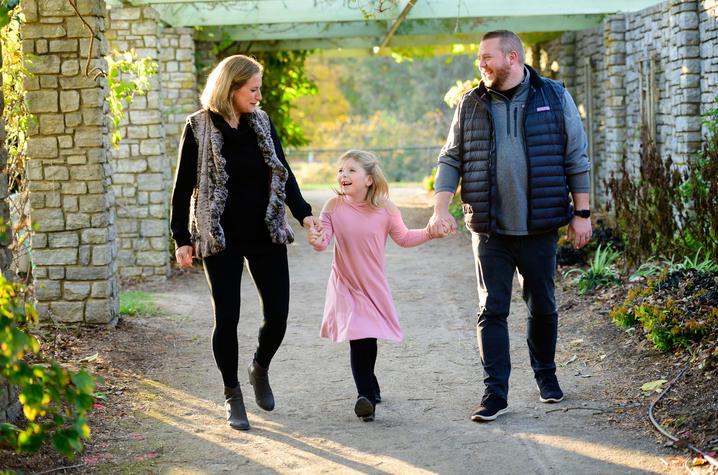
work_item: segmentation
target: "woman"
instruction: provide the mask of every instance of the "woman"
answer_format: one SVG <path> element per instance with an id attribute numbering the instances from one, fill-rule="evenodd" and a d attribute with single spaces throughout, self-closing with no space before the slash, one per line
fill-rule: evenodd
<path id="1" fill-rule="evenodd" d="M 264 318 L 259 330 L 258 345 L 248 371 L 257 404 L 268 412 L 274 408 L 274 397 L 268 381 L 268 367 L 285 334 L 289 296 L 289 283 L 286 245 L 295 238 L 285 216 L 285 204 L 305 228 L 321 230 L 321 224 L 311 214 L 311 206 L 305 202 L 285 158 L 276 130 L 265 112 L 257 108 L 261 100 L 262 66 L 255 59 L 236 54 L 221 61 L 210 74 L 201 97 L 202 109 L 188 117 L 180 143 L 179 160 L 172 199 L 171 228 L 176 245 L 176 260 L 181 267 L 192 267 L 192 257 L 201 257 L 212 299 L 215 321 L 212 337 L 212 351 L 224 383 L 225 405 L 228 423 L 233 429 L 248 430 L 249 426 L 237 375 L 238 361 L 237 329 L 240 306 L 240 287 L 243 265 L 245 261 L 259 294 Z"/>

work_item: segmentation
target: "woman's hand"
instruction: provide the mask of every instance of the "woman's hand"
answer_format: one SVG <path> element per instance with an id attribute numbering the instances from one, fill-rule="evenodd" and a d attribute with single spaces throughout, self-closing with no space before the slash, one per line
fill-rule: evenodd
<path id="1" fill-rule="evenodd" d="M 177 248 L 175 254 L 177 262 L 181 267 L 190 268 L 192 267 L 192 263 L 193 251 L 192 246 L 187 245 Z"/>
<path id="2" fill-rule="evenodd" d="M 323 232 L 323 227 L 321 221 L 317 218 L 313 216 L 308 216 L 303 219 L 302 223 L 303 227 L 310 231 L 313 229 L 319 232 Z"/>

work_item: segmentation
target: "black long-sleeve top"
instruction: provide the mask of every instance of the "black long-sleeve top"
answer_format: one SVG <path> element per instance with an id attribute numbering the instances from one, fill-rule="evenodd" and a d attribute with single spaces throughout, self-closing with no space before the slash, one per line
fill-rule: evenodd
<path id="1" fill-rule="evenodd" d="M 272 244 L 267 226 L 264 220 L 269 202 L 270 169 L 265 162 L 257 143 L 256 136 L 243 113 L 236 129 L 231 127 L 222 116 L 210 111 L 210 118 L 223 136 L 224 142 L 221 152 L 226 161 L 225 169 L 228 175 L 227 186 L 228 195 L 220 223 L 225 233 L 226 246 Z M 173 238 L 178 248 L 185 245 L 191 245 L 190 233 L 188 228 L 191 196 L 197 180 L 198 147 L 191 126 L 187 122 L 180 141 L 178 162 L 171 204 L 171 214 L 170 225 Z M 294 217 L 301 223 L 306 217 L 311 215 L 311 206 L 302 198 L 298 185 L 284 155 L 280 141 L 273 125 L 270 120 L 272 138 L 277 156 L 289 173 L 285 187 L 286 197 L 285 202 Z"/>

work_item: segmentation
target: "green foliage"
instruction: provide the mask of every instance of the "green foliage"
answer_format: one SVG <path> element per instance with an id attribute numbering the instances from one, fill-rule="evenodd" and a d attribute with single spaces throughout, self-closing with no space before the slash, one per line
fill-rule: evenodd
<path id="1" fill-rule="evenodd" d="M 121 121 L 125 119 L 124 110 L 125 105 L 131 104 L 136 94 L 143 95 L 149 90 L 149 78 L 155 74 L 158 66 L 156 62 L 148 57 L 138 60 L 135 51 L 131 50 L 122 52 L 113 49 L 107 58 L 108 66 L 107 78 L 109 90 L 107 99 L 110 105 L 110 118 L 115 130 L 111 139 L 113 145 L 116 149 L 121 138 L 120 129 Z"/>
<path id="2" fill-rule="evenodd" d="M 580 273 L 577 282 L 580 294 L 585 296 L 586 292 L 597 287 L 618 283 L 617 273 L 613 266 L 614 263 L 618 258 L 620 254 L 609 246 L 602 247 L 600 244 L 596 249 L 592 262 L 588 270 L 578 269 L 572 269 L 564 273 L 564 278 L 573 273 Z"/>
<path id="3" fill-rule="evenodd" d="M 4 27 L 12 20 L 14 11 L 21 1 L 17 0 L 2 0 L 0 3 L 0 28 Z"/>
<path id="4" fill-rule="evenodd" d="M 159 315 L 161 312 L 159 308 L 154 301 L 154 297 L 152 294 L 143 292 L 120 292 L 119 296 L 120 306 L 120 314 L 126 316 L 146 316 Z"/>
<path id="5" fill-rule="evenodd" d="M 5 145 L 8 152 L 8 159 L 5 172 L 8 180 L 8 191 L 11 197 L 7 201 L 11 208 L 12 221 L 7 223 L 12 231 L 7 233 L 7 240 L 12 242 L 10 248 L 13 254 L 13 268 L 18 269 L 20 260 L 24 258 L 29 251 L 28 237 L 31 233 L 31 222 L 29 214 L 27 168 L 28 159 L 26 152 L 28 128 L 31 122 L 38 122 L 28 111 L 22 82 L 34 76 L 25 68 L 24 62 L 31 63 L 35 56 L 22 53 L 19 26 L 24 19 L 18 8 L 10 12 L 8 21 L 0 30 L 0 40 L 2 44 L 2 89 L 5 106 L 2 112 L 6 134 Z"/>
<path id="6" fill-rule="evenodd" d="M 694 269 L 700 272 L 718 271 L 718 264 L 711 258 L 707 256 L 704 260 L 700 257 L 702 253 L 702 248 L 699 248 L 693 258 L 687 255 L 679 262 L 674 262 L 673 258 L 664 262 L 669 272 L 688 269 Z"/>
<path id="7" fill-rule="evenodd" d="M 422 183 L 422 187 L 427 191 L 433 191 L 434 189 L 435 178 L 437 170 L 437 167 L 433 167 L 431 174 L 423 178 Z"/>
<path id="8" fill-rule="evenodd" d="M 284 146 L 289 147 L 297 147 L 304 146 L 309 142 L 302 127 L 292 118 L 291 112 L 295 105 L 296 99 L 303 96 L 317 94 L 317 87 L 313 80 L 307 76 L 305 69 L 305 62 L 312 51 L 298 50 L 293 51 L 259 52 L 254 54 L 256 58 L 264 67 L 262 82 L 262 109 L 268 113 L 275 126 Z"/>
<path id="9" fill-rule="evenodd" d="M 457 224 L 462 223 L 464 218 L 463 209 L 461 204 L 460 191 L 460 187 L 459 187 L 453 197 L 449 204 L 449 213 L 457 220 Z"/>
<path id="10" fill-rule="evenodd" d="M 624 302 L 619 306 L 613 308 L 609 313 L 614 323 L 624 328 L 630 328 L 635 326 L 638 321 L 637 315 L 632 311 L 632 307 L 635 301 L 649 295 L 653 292 L 653 287 L 649 285 L 649 287 L 642 288 L 638 287 L 629 290 L 628 295 Z"/>
<path id="11" fill-rule="evenodd" d="M 716 107 L 710 108 L 703 116 L 701 122 L 708 130 L 708 136 L 704 141 L 701 149 L 695 158 L 689 164 L 683 175 L 684 181 L 680 189 L 684 204 L 688 210 L 685 214 L 683 222 L 686 226 L 684 234 L 684 240 L 691 249 L 699 247 L 703 248 L 709 256 L 718 257 L 718 97 L 715 98 Z"/>
<path id="12" fill-rule="evenodd" d="M 686 269 L 672 272 L 664 271 L 655 283 L 649 281 L 645 287 L 639 287 L 629 290 L 627 298 L 622 304 L 613 308 L 609 313 L 615 323 L 625 328 L 638 327 L 657 350 L 670 351 L 677 348 L 687 348 L 693 343 L 715 335 L 718 330 L 718 276 L 715 272 L 698 271 L 694 269 Z"/>
<path id="13" fill-rule="evenodd" d="M 72 460 L 76 451 L 82 451 L 82 440 L 89 438 L 90 432 L 85 414 L 92 408 L 94 400 L 95 379 L 83 370 L 71 373 L 52 360 L 39 360 L 34 363 L 28 361 L 31 355 L 38 359 L 39 344 L 27 331 L 28 325 L 34 323 L 37 317 L 33 307 L 27 302 L 27 290 L 19 284 L 12 284 L 0 276 L 0 378 L 6 383 L 19 386 L 21 390 L 19 399 L 23 406 L 23 412 L 28 421 L 26 428 L 22 429 L 10 423 L 0 423 L 0 446 L 8 447 L 20 452 L 35 452 L 45 443 L 50 440 L 57 451 Z"/>

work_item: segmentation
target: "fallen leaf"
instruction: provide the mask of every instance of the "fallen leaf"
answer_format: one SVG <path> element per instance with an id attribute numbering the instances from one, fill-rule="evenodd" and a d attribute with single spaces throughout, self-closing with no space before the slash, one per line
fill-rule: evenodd
<path id="1" fill-rule="evenodd" d="M 577 339 L 570 342 L 570 346 L 576 346 L 580 345 L 585 341 L 582 339 Z"/>
<path id="2" fill-rule="evenodd" d="M 708 463 L 705 459 L 699 458 L 694 458 L 691 464 L 691 466 L 695 467 L 696 466 L 700 466 L 704 465 Z"/>
<path id="3" fill-rule="evenodd" d="M 577 358 L 576 354 L 575 356 L 574 354 L 570 359 L 562 363 L 561 362 L 561 366 L 566 366 L 571 363 L 575 361 Z"/>
<path id="4" fill-rule="evenodd" d="M 79 360 L 81 362 L 89 362 L 94 360 L 98 358 L 99 354 L 96 352 L 96 353 L 90 356 L 88 356 Z"/>
<path id="5" fill-rule="evenodd" d="M 667 380 L 663 379 L 659 379 L 645 383 L 641 386 L 641 389 L 644 393 L 644 395 L 649 396 L 655 392 L 661 392 L 663 385 L 667 383 Z"/>

